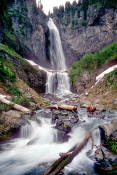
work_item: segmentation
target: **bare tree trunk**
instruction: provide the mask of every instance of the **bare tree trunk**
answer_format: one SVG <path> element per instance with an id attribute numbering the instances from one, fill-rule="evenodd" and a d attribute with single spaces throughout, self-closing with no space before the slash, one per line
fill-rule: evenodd
<path id="1" fill-rule="evenodd" d="M 57 175 L 64 167 L 70 163 L 71 163 L 74 158 L 85 146 L 90 138 L 92 139 L 92 136 L 91 135 L 87 130 L 86 135 L 84 139 L 80 145 L 77 145 L 73 147 L 73 148 L 69 150 L 70 151 L 64 154 L 60 154 L 61 157 L 53 163 L 51 167 L 43 174 L 45 175 L 50 175 L 51 172 L 51 175 Z"/>
<path id="2" fill-rule="evenodd" d="M 15 104 L 12 102 L 6 99 L 2 96 L 0 96 L 0 101 L 5 104 L 10 105 L 15 109 L 22 112 L 30 112 L 30 110 L 29 109 L 24 107 L 17 104 Z"/>
<path id="3" fill-rule="evenodd" d="M 74 111 L 77 110 L 77 106 L 63 105 L 65 104 L 61 105 L 55 105 L 47 107 L 49 109 L 61 109 L 73 111 L 72 110 Z"/>

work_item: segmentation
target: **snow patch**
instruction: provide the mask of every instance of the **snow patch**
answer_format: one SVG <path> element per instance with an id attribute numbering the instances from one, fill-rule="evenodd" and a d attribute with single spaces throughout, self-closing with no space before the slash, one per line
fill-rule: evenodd
<path id="1" fill-rule="evenodd" d="M 115 65 L 111 67 L 106 70 L 96 77 L 96 81 L 95 85 L 107 74 L 115 70 L 116 68 L 117 70 L 117 65 Z"/>
<path id="2" fill-rule="evenodd" d="M 32 65 L 32 66 L 36 66 L 39 70 L 42 70 L 46 72 L 54 72 L 67 73 L 69 71 L 65 70 L 57 70 L 47 69 L 37 64 L 33 61 L 32 60 L 24 59 Z"/>

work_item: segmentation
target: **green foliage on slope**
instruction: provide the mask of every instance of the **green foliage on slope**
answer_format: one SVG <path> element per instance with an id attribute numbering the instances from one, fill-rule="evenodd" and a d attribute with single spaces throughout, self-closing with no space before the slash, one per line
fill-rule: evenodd
<path id="1" fill-rule="evenodd" d="M 4 83 L 3 84 L 6 88 L 7 93 L 11 95 L 12 97 L 12 102 L 28 107 L 30 106 L 30 99 L 24 96 L 23 95 L 21 91 L 20 91 L 18 87 L 17 88 L 15 84 L 17 77 L 17 75 L 15 71 L 15 67 L 12 63 L 7 60 L 4 59 L 2 54 L 3 52 L 6 53 L 15 59 L 19 59 L 24 62 L 26 62 L 24 58 L 15 52 L 14 50 L 7 46 L 1 43 L 0 44 L 0 52 L 1 50 L 0 59 L 0 81 Z M 0 104 L 0 111 L 4 109 L 6 112 L 7 108 L 6 105 Z"/>
<path id="2" fill-rule="evenodd" d="M 16 74 L 15 73 L 12 69 L 11 67 L 10 69 L 11 63 L 7 62 L 0 56 L 0 80 L 5 83 L 6 83 L 7 80 L 11 82 L 14 82 L 16 78 Z M 8 65 L 9 63 L 9 67 Z"/>
<path id="3" fill-rule="evenodd" d="M 80 60 L 73 63 L 71 73 L 72 79 L 73 79 L 79 74 L 82 72 L 87 70 L 88 71 L 91 73 L 92 73 L 99 67 L 106 63 L 107 61 L 117 58 L 117 42 L 114 43 L 106 47 L 100 51 L 94 54 L 87 54 L 83 56 Z"/>
<path id="4" fill-rule="evenodd" d="M 117 140 L 109 139 L 109 143 L 111 151 L 117 154 Z"/>
<path id="5" fill-rule="evenodd" d="M 15 50 L 11 48 L 4 44 L 0 43 L 0 51 L 2 51 L 8 54 L 14 58 L 17 59 L 19 59 L 24 62 L 27 62 L 22 56 L 15 52 Z"/>

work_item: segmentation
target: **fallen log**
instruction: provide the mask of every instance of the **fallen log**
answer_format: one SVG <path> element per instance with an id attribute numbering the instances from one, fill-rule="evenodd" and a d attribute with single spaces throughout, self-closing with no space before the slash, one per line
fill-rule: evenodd
<path id="1" fill-rule="evenodd" d="M 30 110 L 29 109 L 14 103 L 6 99 L 4 99 L 6 98 L 1 95 L 0 96 L 0 102 L 2 102 L 3 103 L 11 106 L 15 109 L 22 112 L 30 112 Z"/>
<path id="2" fill-rule="evenodd" d="M 49 109 L 60 109 L 73 111 L 77 110 L 77 106 L 63 105 L 65 104 L 61 105 L 55 105 L 47 107 Z"/>
<path id="3" fill-rule="evenodd" d="M 54 175 L 58 175 L 58 174 L 64 167 L 70 163 L 71 163 L 74 158 L 85 146 L 88 142 L 91 137 L 92 140 L 92 136 L 91 135 L 87 130 L 86 135 L 84 139 L 80 145 L 76 145 L 66 153 L 62 153 L 60 154 L 60 158 L 54 162 L 51 166 L 44 174 L 45 175 L 51 175 L 49 174 Z"/>

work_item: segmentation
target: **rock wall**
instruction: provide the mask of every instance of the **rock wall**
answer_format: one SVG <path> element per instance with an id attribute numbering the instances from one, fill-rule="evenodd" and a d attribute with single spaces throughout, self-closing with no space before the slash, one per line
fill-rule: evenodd
<path id="1" fill-rule="evenodd" d="M 83 25 L 83 21 L 84 19 L 83 12 L 82 10 L 80 13 L 81 15 L 79 19 L 76 15 L 75 18 L 78 23 L 77 27 L 73 29 L 72 26 L 72 19 L 73 19 L 70 15 L 70 18 L 71 22 L 67 26 L 58 21 L 56 17 L 53 15 L 54 20 L 56 23 L 60 31 L 63 46 L 67 64 L 70 67 L 72 63 L 76 60 L 80 59 L 84 54 L 88 53 L 92 53 L 96 52 L 106 46 L 117 40 L 117 8 L 106 6 L 104 8 L 100 8 L 95 6 L 89 6 L 88 10 L 87 11 L 87 19 Z"/>
<path id="2" fill-rule="evenodd" d="M 45 66 L 49 67 L 49 62 L 47 59 L 47 54 L 46 50 L 47 45 L 46 36 L 48 32 L 47 24 L 46 24 L 48 19 L 41 9 L 36 7 L 36 0 L 16 0 L 18 1 L 12 0 L 7 0 L 5 10 L 4 8 L 3 14 L 5 13 L 8 15 L 5 17 L 4 24 L 4 35 L 3 39 L 0 33 L 0 41 L 1 41 L 13 48 L 20 54 L 26 58 L 34 61 L 42 66 L 47 67 Z"/>
<path id="3" fill-rule="evenodd" d="M 39 93 L 43 93 L 45 92 L 46 84 L 46 72 L 42 70 L 37 69 L 31 66 L 28 62 L 22 61 L 19 59 L 13 59 L 15 58 L 7 54 L 4 54 L 3 56 L 5 60 L 8 60 L 6 61 L 11 62 L 14 66 L 15 71 L 18 77 L 23 80 L 26 84 L 32 88 L 37 92 Z"/>

